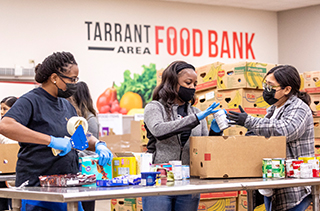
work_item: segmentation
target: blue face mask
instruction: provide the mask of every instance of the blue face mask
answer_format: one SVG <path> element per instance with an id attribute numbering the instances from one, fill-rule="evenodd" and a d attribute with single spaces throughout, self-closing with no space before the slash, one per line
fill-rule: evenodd
<path id="1" fill-rule="evenodd" d="M 193 100 L 194 92 L 195 94 L 195 89 L 189 88 L 184 87 L 180 85 L 178 93 L 178 95 L 181 99 L 182 100 L 185 102 L 189 102 L 192 98 Z"/>

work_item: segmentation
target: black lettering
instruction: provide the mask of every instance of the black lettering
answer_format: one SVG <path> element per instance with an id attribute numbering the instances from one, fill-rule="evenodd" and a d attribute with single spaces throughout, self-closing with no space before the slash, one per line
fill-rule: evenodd
<path id="1" fill-rule="evenodd" d="M 121 46 L 120 46 L 117 53 L 121 53 L 119 52 L 125 53 L 124 48 Z"/>
<path id="2" fill-rule="evenodd" d="M 121 30 L 121 25 L 117 23 L 115 23 L 115 41 L 118 41 L 117 36 L 118 34 L 120 37 L 120 43 L 122 41 Z"/>
<path id="3" fill-rule="evenodd" d="M 136 47 L 136 54 L 141 54 L 141 47 Z"/>
<path id="4" fill-rule="evenodd" d="M 94 40 L 96 40 L 97 36 L 100 40 L 101 41 L 102 40 L 100 26 L 99 22 L 96 22 L 95 29 L 95 35 Z"/>
<path id="5" fill-rule="evenodd" d="M 148 43 L 148 42 L 149 38 L 148 40 L 149 35 L 148 34 L 148 30 L 150 27 L 150 25 L 144 25 L 144 26 L 146 29 L 146 43 Z"/>
<path id="6" fill-rule="evenodd" d="M 141 25 L 139 25 L 139 30 L 138 27 L 135 23 L 134 28 L 135 43 L 136 41 L 137 43 L 137 36 L 139 39 L 140 44 L 141 42 Z"/>
<path id="7" fill-rule="evenodd" d="M 90 39 L 90 24 L 92 24 L 92 22 L 90 22 L 86 21 L 85 24 L 87 24 L 88 38 L 89 41 Z"/>
<path id="8" fill-rule="evenodd" d="M 151 54 L 149 49 L 146 47 L 144 50 L 143 54 L 147 54 L 145 53 Z"/>
<path id="9" fill-rule="evenodd" d="M 127 49 L 127 53 L 129 53 L 129 52 L 133 54 L 134 54 L 133 49 L 133 47 L 128 46 Z"/>
<path id="10" fill-rule="evenodd" d="M 111 41 L 112 41 L 111 28 L 111 24 L 109 23 L 105 23 L 105 41 L 109 40 L 108 39 L 107 40 L 107 35 L 109 35 L 109 39 Z"/>
<path id="11" fill-rule="evenodd" d="M 130 27 L 130 25 L 128 24 L 126 24 L 125 35 L 125 37 L 124 41 L 125 43 L 127 39 L 129 39 L 131 43 L 132 41 Z"/>

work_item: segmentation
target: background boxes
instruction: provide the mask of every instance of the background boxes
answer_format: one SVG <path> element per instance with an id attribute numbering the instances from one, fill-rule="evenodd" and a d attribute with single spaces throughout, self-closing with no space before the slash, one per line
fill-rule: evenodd
<path id="1" fill-rule="evenodd" d="M 308 92 L 309 93 L 320 93 L 320 71 L 313 71 L 311 72 L 305 72 L 303 73 L 304 77 L 304 90 Z"/>
<path id="2" fill-rule="evenodd" d="M 190 160 L 191 176 L 198 176 L 201 178 L 216 178 L 239 177 L 262 177 L 262 159 L 268 157 L 286 158 L 286 138 L 281 136 L 267 138 L 259 136 L 234 136 L 230 137 L 222 136 L 203 136 L 201 137 L 190 137 Z"/>
<path id="3" fill-rule="evenodd" d="M 214 88 L 215 87 L 217 86 L 217 75 L 220 70 L 223 63 L 219 62 L 214 62 L 216 63 L 209 64 L 204 66 L 198 67 L 196 69 L 198 83 L 196 89 L 197 91 Z"/>
<path id="4" fill-rule="evenodd" d="M 222 65 L 221 70 L 218 71 L 217 84 L 219 90 L 229 89 L 242 88 L 253 88 L 262 89 L 262 82 L 264 77 L 268 71 L 272 68 L 276 66 L 275 64 L 271 64 L 254 62 L 240 62 L 238 63 L 226 64 Z"/>
<path id="5" fill-rule="evenodd" d="M 14 173 L 16 170 L 16 163 L 18 158 L 17 155 L 20 148 L 21 147 L 17 144 L 14 143 L 10 144 L 1 144 L 0 147 L 0 173 Z"/>

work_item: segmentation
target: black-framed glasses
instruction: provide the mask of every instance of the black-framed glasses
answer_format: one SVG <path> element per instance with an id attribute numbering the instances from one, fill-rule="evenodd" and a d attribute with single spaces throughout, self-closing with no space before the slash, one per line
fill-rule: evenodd
<path id="1" fill-rule="evenodd" d="M 280 85 L 276 86 L 271 85 L 266 83 L 267 82 L 263 82 L 262 85 L 263 85 L 263 89 L 267 90 L 269 92 L 273 91 L 271 90 L 278 87 L 280 87 Z"/>
<path id="2" fill-rule="evenodd" d="M 72 83 L 77 83 L 79 81 L 79 77 L 69 77 L 64 75 L 60 73 L 57 74 L 63 78 L 69 79 Z"/>

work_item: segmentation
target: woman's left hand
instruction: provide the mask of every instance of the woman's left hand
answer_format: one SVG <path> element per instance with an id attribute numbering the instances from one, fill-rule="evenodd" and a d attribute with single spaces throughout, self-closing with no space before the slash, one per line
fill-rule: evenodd
<path id="1" fill-rule="evenodd" d="M 111 165 L 112 159 L 113 159 L 113 155 L 111 151 L 107 148 L 106 143 L 102 142 L 98 142 L 95 147 L 96 148 L 95 152 L 99 155 L 99 165 L 103 166 L 107 164 Z"/>
<path id="2" fill-rule="evenodd" d="M 242 113 L 231 111 L 230 110 L 228 115 L 227 113 L 227 118 L 232 121 L 234 121 L 234 124 L 244 126 L 245 122 L 245 119 L 246 121 L 248 115 L 239 104 L 239 109 L 241 112 Z M 232 122 L 228 123 L 231 124 L 232 124 Z"/>

